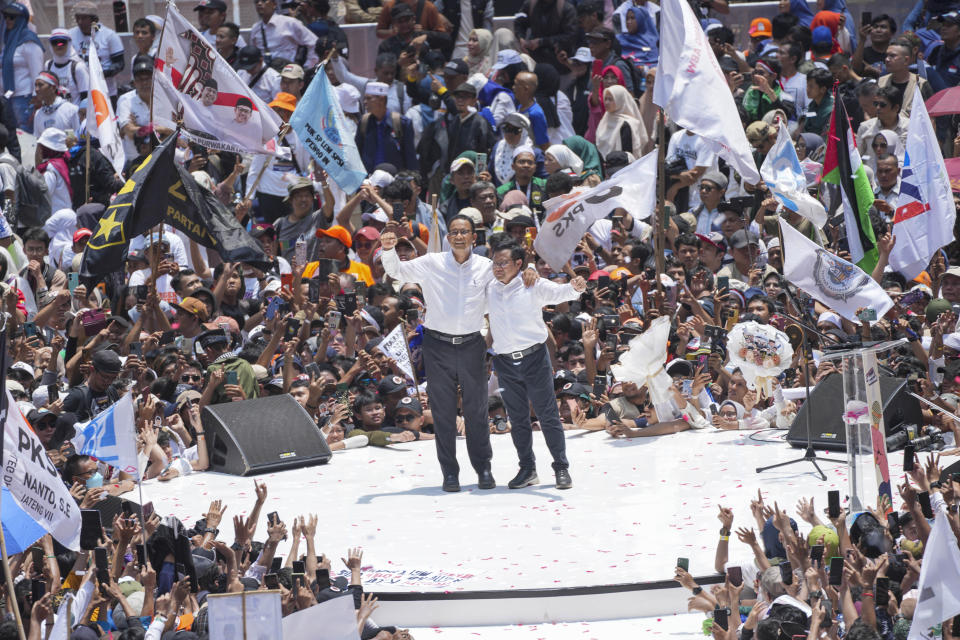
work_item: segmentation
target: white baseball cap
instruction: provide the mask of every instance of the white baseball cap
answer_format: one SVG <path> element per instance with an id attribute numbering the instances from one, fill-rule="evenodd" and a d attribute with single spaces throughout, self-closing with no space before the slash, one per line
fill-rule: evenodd
<path id="1" fill-rule="evenodd" d="M 574 55 L 570 60 L 576 60 L 583 63 L 587 64 L 591 64 L 594 60 L 590 50 L 588 47 L 579 47 L 576 51 Z"/>
<path id="2" fill-rule="evenodd" d="M 510 49 L 506 49 L 498 52 L 496 62 L 492 67 L 493 70 L 500 70 L 512 64 L 519 64 L 523 63 L 523 60 L 518 52 Z"/>

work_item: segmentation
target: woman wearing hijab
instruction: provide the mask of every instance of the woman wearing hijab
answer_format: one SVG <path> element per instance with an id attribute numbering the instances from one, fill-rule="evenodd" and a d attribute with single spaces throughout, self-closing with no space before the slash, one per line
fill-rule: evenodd
<path id="1" fill-rule="evenodd" d="M 48 254 L 50 262 L 53 266 L 64 271 L 69 270 L 73 257 L 73 238 L 77 228 L 77 215 L 72 209 L 62 209 L 55 212 L 44 224 L 44 229 L 50 239 Z"/>
<path id="2" fill-rule="evenodd" d="M 797 152 L 798 158 L 801 161 L 809 159 L 813 160 L 818 151 L 824 144 L 822 137 L 814 133 L 805 133 L 800 134 L 795 143 L 795 148 Z"/>
<path id="3" fill-rule="evenodd" d="M 625 12 L 625 31 L 617 34 L 616 38 L 620 44 L 622 57 L 632 62 L 636 65 L 652 66 L 658 63 L 658 30 L 654 18 L 645 7 L 633 6 Z"/>
<path id="4" fill-rule="evenodd" d="M 615 85 L 604 90 L 603 96 L 605 112 L 597 127 L 596 133 L 598 150 L 605 157 L 615 151 L 627 151 L 638 157 L 642 156 L 649 141 L 649 136 L 640 111 L 634 99 L 624 86 Z"/>
<path id="5" fill-rule="evenodd" d="M 37 140 L 35 155 L 36 168 L 42 174 L 50 196 L 51 210 L 72 209 L 72 189 L 69 177 L 69 171 L 66 163 L 69 157 L 64 130 L 51 127 L 46 129 Z"/>
<path id="6" fill-rule="evenodd" d="M 603 101 L 603 93 L 607 88 L 617 85 L 625 87 L 625 82 L 623 74 L 620 68 L 613 64 L 602 69 L 600 76 L 592 79 L 593 88 L 588 101 L 590 112 L 587 131 L 585 136 L 588 141 L 596 142 L 596 135 L 597 127 L 605 112 Z"/>
<path id="7" fill-rule="evenodd" d="M 572 125 L 573 114 L 569 98 L 565 93 L 560 91 L 560 76 L 556 69 L 550 64 L 541 63 L 536 65 L 534 72 L 537 76 L 536 100 L 544 112 L 548 127 L 547 131 L 549 140 L 552 144 L 559 144 L 565 138 L 575 134 Z"/>
<path id="8" fill-rule="evenodd" d="M 571 149 L 562 144 L 553 144 L 545 151 L 544 158 L 544 167 L 548 175 L 550 175 L 558 171 L 563 171 L 568 172 L 578 179 L 583 170 L 583 162 Z"/>
<path id="9" fill-rule="evenodd" d="M 878 156 L 889 153 L 896 156 L 902 163 L 903 155 L 899 145 L 899 136 L 896 132 L 889 130 L 882 130 L 870 141 L 870 151 L 862 156 L 863 160 L 876 175 L 877 168 L 876 161 Z"/>
<path id="10" fill-rule="evenodd" d="M 3 92 L 12 95 L 10 99 L 18 125 L 23 130 L 32 133 L 32 106 L 31 101 L 34 91 L 34 80 L 43 69 L 43 47 L 36 33 L 29 29 L 29 12 L 25 5 L 18 2 L 12 2 L 2 9 L 5 21 L 4 44 L 2 55 L 2 70 Z"/>
<path id="11" fill-rule="evenodd" d="M 494 46 L 494 39 L 493 35 L 488 29 L 475 29 L 470 33 L 467 44 L 467 55 L 463 58 L 469 69 L 469 76 L 478 73 L 486 76 L 490 71 L 493 64 L 494 60 L 491 56 L 491 51 Z"/>
<path id="12" fill-rule="evenodd" d="M 581 159 L 583 166 L 583 176 L 586 180 L 590 175 L 595 175 L 602 180 L 603 175 L 602 170 L 602 160 L 597 150 L 596 146 L 580 136 L 575 135 L 568 138 L 564 139 L 563 144 L 575 153 Z"/>
<path id="13" fill-rule="evenodd" d="M 499 186 L 508 182 L 513 179 L 514 173 L 512 166 L 514 150 L 518 147 L 532 145 L 529 120 L 525 115 L 518 113 L 512 113 L 506 117 L 500 127 L 502 139 L 496 142 L 490 153 L 488 164 L 488 169 L 495 185 Z M 544 177 L 542 152 L 534 146 L 537 163 L 537 169 L 535 176 Z"/>

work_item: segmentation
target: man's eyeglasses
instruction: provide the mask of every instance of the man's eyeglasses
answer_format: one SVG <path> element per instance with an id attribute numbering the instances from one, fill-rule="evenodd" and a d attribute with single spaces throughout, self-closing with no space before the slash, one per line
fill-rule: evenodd
<path id="1" fill-rule="evenodd" d="M 506 261 L 508 262 L 494 262 L 492 263 L 492 267 L 496 269 L 504 269 L 510 266 L 512 262 Z"/>
<path id="2" fill-rule="evenodd" d="M 448 233 L 449 236 L 466 236 L 471 235 L 474 231 L 468 230 L 457 229 L 459 230 L 449 230 Z"/>
<path id="3" fill-rule="evenodd" d="M 411 422 L 415 420 L 416 416 L 412 414 L 399 414 L 395 416 L 395 422 L 400 423 Z"/>
<path id="4" fill-rule="evenodd" d="M 198 374 L 183 374 L 180 378 L 181 383 L 199 382 L 202 380 L 202 376 Z"/>
<path id="5" fill-rule="evenodd" d="M 502 125 L 502 131 L 511 135 L 520 133 L 521 132 L 520 128 L 508 125 Z"/>
<path id="6" fill-rule="evenodd" d="M 700 191 L 705 191 L 709 192 L 714 190 L 717 188 L 711 185 L 702 184 L 698 187 Z"/>
<path id="7" fill-rule="evenodd" d="M 890 106 L 889 103 L 880 101 L 873 101 L 873 106 L 877 108 L 886 108 Z"/>

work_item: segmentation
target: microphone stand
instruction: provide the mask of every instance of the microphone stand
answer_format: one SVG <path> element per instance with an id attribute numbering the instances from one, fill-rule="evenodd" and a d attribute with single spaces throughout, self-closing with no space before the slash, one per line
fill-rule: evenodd
<path id="1" fill-rule="evenodd" d="M 827 477 L 817 463 L 825 462 L 842 464 L 846 461 L 819 457 L 817 456 L 812 444 L 811 425 L 810 388 L 809 382 L 810 378 L 809 360 L 811 355 L 807 329 L 823 337 L 829 337 L 810 327 L 805 323 L 791 317 L 791 319 L 804 329 L 802 348 L 804 363 L 804 379 L 806 394 L 805 406 L 806 410 L 805 422 L 806 428 L 807 445 L 803 457 L 775 464 L 757 468 L 755 472 L 760 473 L 769 470 L 803 462 L 810 462 L 818 473 L 822 481 L 826 481 Z M 784 291 L 796 309 L 801 309 L 787 287 L 785 286 Z"/>

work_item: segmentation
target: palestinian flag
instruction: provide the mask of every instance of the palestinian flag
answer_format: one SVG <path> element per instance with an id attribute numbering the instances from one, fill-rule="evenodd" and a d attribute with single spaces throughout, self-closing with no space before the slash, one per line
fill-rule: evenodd
<path id="1" fill-rule="evenodd" d="M 875 235 L 871 226 L 868 212 L 875 198 L 856 146 L 853 132 L 842 100 L 835 96 L 834 105 L 829 131 L 826 153 L 823 165 L 823 182 L 839 185 L 842 196 L 845 229 L 852 261 L 869 275 L 879 261 Z"/>

